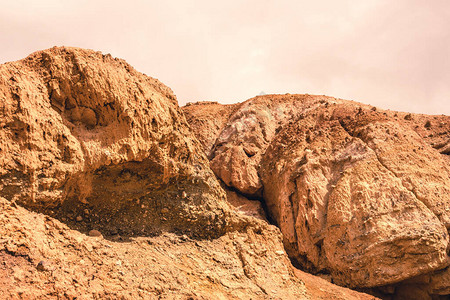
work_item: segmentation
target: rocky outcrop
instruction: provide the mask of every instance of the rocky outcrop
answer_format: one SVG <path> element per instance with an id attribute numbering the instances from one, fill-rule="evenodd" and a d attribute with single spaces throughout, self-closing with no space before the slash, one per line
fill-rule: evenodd
<path id="1" fill-rule="evenodd" d="M 1 122 L 0 139 L 0 195 L 10 200 L 31 208 L 52 210 L 62 219 L 82 225 L 86 221 L 99 224 L 113 232 L 118 230 L 130 233 L 150 233 L 166 228 L 170 230 L 193 231 L 197 234 L 220 235 L 224 230 L 226 219 L 224 204 L 225 195 L 208 167 L 208 162 L 199 143 L 192 136 L 171 90 L 155 79 L 137 72 L 125 62 L 97 52 L 73 48 L 55 48 L 32 54 L 24 60 L 0 66 L 0 118 Z"/>
<path id="2" fill-rule="evenodd" d="M 199 240 L 167 232 L 153 237 L 142 236 L 125 239 L 119 236 L 104 238 L 100 236 L 90 236 L 71 229 L 65 224 L 53 218 L 18 207 L 0 196 L 0 260 L 0 299 L 7 299 L 212 299 L 338 299 L 343 300 L 378 299 L 369 295 L 342 288 L 291 267 L 289 260 L 283 249 L 282 237 L 278 229 L 261 221 L 241 231 L 229 232 L 216 239 Z"/>
<path id="3" fill-rule="evenodd" d="M 326 282 L 316 282 L 305 274 L 294 270 L 284 249 L 279 229 L 267 223 L 260 202 L 248 200 L 230 189 L 225 192 L 209 167 L 209 162 L 203 150 L 208 148 L 213 138 L 205 130 L 201 145 L 190 130 L 171 90 L 156 80 L 139 73 L 124 61 L 94 51 L 63 47 L 37 52 L 22 61 L 0 65 L 0 259 L 0 298 L 5 299 L 154 299 L 210 299 L 307 299 L 314 298 L 357 299 L 373 297 L 338 287 Z M 206 124 L 217 131 L 225 118 Z M 234 107 L 224 109 L 231 114 Z"/>
<path id="4" fill-rule="evenodd" d="M 218 136 L 232 114 L 236 112 L 240 106 L 239 104 L 235 105 L 223 105 L 216 102 L 198 102 L 196 103 L 189 103 L 183 107 L 187 121 L 190 126 L 203 147 L 205 153 L 209 156 L 213 146 Z"/>
<path id="5" fill-rule="evenodd" d="M 427 190 L 433 188 L 442 192 L 446 191 L 445 176 L 447 168 L 442 167 L 440 173 L 431 168 L 419 169 L 421 163 L 425 164 L 444 163 L 437 153 L 418 139 L 412 139 L 417 135 L 406 128 L 400 129 L 394 124 L 372 113 L 360 113 L 361 117 L 355 116 L 356 112 L 337 106 L 297 120 L 285 126 L 266 152 L 261 167 L 261 174 L 266 202 L 284 234 L 286 247 L 291 255 L 308 268 L 331 272 L 334 281 L 348 286 L 359 287 L 379 286 L 400 281 L 447 266 L 448 260 L 446 252 L 449 237 L 444 225 L 447 213 L 439 201 L 448 201 L 446 194 L 436 194 L 434 200 L 424 201 L 416 194 L 418 189 Z M 428 177 L 429 187 L 425 187 L 423 181 L 421 187 L 408 183 Z M 388 164 L 387 160 L 403 167 L 402 177 Z M 427 149 L 415 156 L 413 149 L 422 149 Z M 396 146 L 389 153 L 389 145 Z M 395 142 L 389 140 L 390 135 L 395 138 Z M 372 143 L 375 138 L 379 148 Z M 406 136 L 405 140 L 394 136 Z M 432 171 L 434 178 L 430 179 Z"/>
<path id="6" fill-rule="evenodd" d="M 225 184 L 238 190 L 244 194 L 252 196 L 260 196 L 262 189 L 261 179 L 258 175 L 258 170 L 262 155 L 279 128 L 292 117 L 308 111 L 312 109 L 329 97 L 324 97 L 320 99 L 306 96 L 301 99 L 287 95 L 288 96 L 273 96 L 269 102 L 263 97 L 257 97 L 239 105 L 239 109 L 231 116 L 216 138 L 214 145 L 210 153 L 211 167 L 215 173 Z M 296 100 L 301 101 L 302 105 L 295 105 Z M 190 112 L 186 109 L 185 111 L 189 120 Z"/>
<path id="7" fill-rule="evenodd" d="M 210 156 L 212 169 L 227 185 L 245 195 L 260 196 L 266 204 L 271 216 L 282 231 L 287 253 L 303 268 L 312 272 L 330 274 L 330 280 L 349 287 L 375 287 L 396 284 L 427 273 L 436 282 L 443 282 L 445 271 L 440 271 L 448 266 L 450 199 L 450 164 L 445 149 L 450 133 L 450 117 L 418 115 L 381 110 L 367 105 L 323 96 L 297 95 L 268 95 L 254 98 L 241 104 L 218 135 Z M 446 287 L 420 289 L 427 295 L 444 295 Z M 399 296 L 402 292 L 401 284 L 397 284 Z"/>

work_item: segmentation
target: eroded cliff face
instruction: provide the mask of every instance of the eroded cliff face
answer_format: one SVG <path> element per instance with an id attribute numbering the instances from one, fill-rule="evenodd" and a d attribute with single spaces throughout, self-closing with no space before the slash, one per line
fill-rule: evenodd
<path id="1" fill-rule="evenodd" d="M 37 209 L 53 209 L 59 207 L 64 210 L 62 217 L 72 220 L 89 219 L 113 230 L 119 223 L 121 229 L 136 233 L 143 232 L 149 233 L 164 227 L 175 230 L 196 229 L 197 234 L 222 234 L 226 221 L 223 202 L 225 195 L 207 165 L 207 160 L 197 140 L 193 138 L 171 90 L 156 80 L 137 72 L 124 61 L 92 51 L 70 48 L 54 48 L 36 53 L 21 61 L 2 65 L 0 70 L 1 88 L 0 118 L 2 122 L 1 139 L 0 194 L 9 200 Z"/>
<path id="2" fill-rule="evenodd" d="M 241 104 L 218 134 L 210 155 L 212 169 L 225 184 L 247 196 L 258 196 L 265 202 L 269 213 L 283 233 L 284 244 L 289 256 L 303 268 L 315 273 L 329 274 L 332 281 L 341 285 L 360 288 L 377 287 L 385 293 L 403 297 L 414 294 L 428 297 L 448 294 L 449 284 L 442 281 L 448 274 L 450 195 L 450 167 L 447 148 L 450 143 L 450 117 L 422 115 L 388 111 L 354 102 L 322 96 L 300 95 L 269 95 L 255 97 Z M 418 281 L 412 293 L 408 292 L 414 280 Z"/>
<path id="3" fill-rule="evenodd" d="M 0 299 L 138 299 L 207 299 L 211 298 L 228 299 L 373 299 L 373 297 L 319 281 L 293 269 L 283 246 L 282 236 L 278 228 L 267 223 L 260 202 L 248 200 L 232 190 L 224 191 L 211 169 L 205 152 L 212 144 L 212 136 L 223 126 L 224 118 L 207 123 L 208 129 L 203 131 L 200 144 L 190 129 L 172 91 L 157 80 L 136 71 L 124 61 L 89 50 L 62 47 L 36 52 L 24 60 L 0 65 L 0 256 L 3 262 L 0 268 Z"/>

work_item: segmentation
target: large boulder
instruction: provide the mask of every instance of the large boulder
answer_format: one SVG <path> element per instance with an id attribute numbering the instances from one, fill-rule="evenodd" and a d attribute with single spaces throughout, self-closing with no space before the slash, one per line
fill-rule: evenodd
<path id="1" fill-rule="evenodd" d="M 350 112 L 336 112 L 336 118 L 340 119 L 343 127 L 347 130 L 349 134 L 360 139 L 370 147 L 376 154 L 381 164 L 395 176 L 401 180 L 403 186 L 410 191 L 434 213 L 449 230 L 450 228 L 450 166 L 445 159 L 446 155 L 441 154 L 433 149 L 430 144 L 414 131 L 381 113 L 371 112 L 360 112 L 355 116 Z"/>
<path id="2" fill-rule="evenodd" d="M 12 201 L 37 210 L 51 212 L 61 219 L 81 225 L 85 222 L 101 224 L 113 232 L 149 233 L 165 229 L 197 232 L 202 235 L 220 235 L 227 221 L 226 213 L 225 194 L 208 166 L 208 161 L 199 142 L 193 137 L 172 91 L 157 80 L 135 71 L 132 67 L 122 60 L 90 50 L 63 47 L 37 52 L 23 60 L 0 65 L 0 195 Z"/>
<path id="3" fill-rule="evenodd" d="M 255 97 L 241 104 L 218 134 L 210 156 L 212 169 L 228 186 L 245 195 L 260 197 L 265 203 L 270 216 L 282 231 L 286 250 L 292 259 L 308 271 L 330 274 L 333 281 L 351 287 L 373 287 L 393 284 L 424 274 L 430 274 L 448 266 L 450 199 L 450 162 L 445 150 L 450 134 L 450 117 L 420 115 L 381 110 L 364 104 L 322 96 L 300 95 L 269 95 Z"/>
<path id="4" fill-rule="evenodd" d="M 358 112 L 339 106 L 328 109 L 323 109 L 299 119 L 286 126 L 274 140 L 267 150 L 260 170 L 264 187 L 264 197 L 285 236 L 285 244 L 290 254 L 310 269 L 331 272 L 334 281 L 348 286 L 359 287 L 377 286 L 400 281 L 444 267 L 448 264 L 446 250 L 448 243 L 448 235 L 445 226 L 446 215 L 438 201 L 426 201 L 416 196 L 413 181 L 428 178 L 429 186 L 422 182 L 421 191 L 434 189 L 444 192 L 447 188 L 448 175 L 446 166 L 439 171 L 427 168 L 417 170 L 421 163 L 429 165 L 443 163 L 440 154 L 418 139 L 417 134 L 408 128 L 402 128 L 380 116 L 377 118 L 373 112 L 364 117 L 354 116 Z M 389 144 L 397 148 L 390 153 L 380 154 L 368 138 L 369 135 L 376 138 L 380 150 L 387 151 Z M 404 177 L 400 177 L 382 158 L 403 166 Z M 396 138 L 395 142 L 390 142 L 388 137 L 409 136 L 407 141 Z M 413 149 L 424 149 L 429 152 L 428 156 L 419 152 L 415 157 Z M 448 202 L 448 193 L 435 197 Z M 430 179 L 430 173 L 434 174 L 434 180 Z M 355 126 L 352 131 L 349 124 Z"/>

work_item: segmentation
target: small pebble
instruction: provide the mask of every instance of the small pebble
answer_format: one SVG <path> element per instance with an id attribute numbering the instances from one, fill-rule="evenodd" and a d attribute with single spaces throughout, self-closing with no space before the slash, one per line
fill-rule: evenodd
<path id="1" fill-rule="evenodd" d="M 80 215 L 76 217 L 76 221 L 79 222 L 81 222 L 83 220 L 82 215 L 81 217 Z"/>
<path id="2" fill-rule="evenodd" d="M 102 235 L 100 231 L 94 229 L 89 231 L 89 236 L 94 237 L 101 237 Z"/>
<path id="3" fill-rule="evenodd" d="M 166 208 L 163 208 L 161 211 L 161 213 L 165 214 L 169 212 L 170 211 Z"/>
<path id="4" fill-rule="evenodd" d="M 43 260 L 41 261 L 37 264 L 36 269 L 39 271 L 46 271 L 50 270 L 50 263 L 47 261 Z"/>

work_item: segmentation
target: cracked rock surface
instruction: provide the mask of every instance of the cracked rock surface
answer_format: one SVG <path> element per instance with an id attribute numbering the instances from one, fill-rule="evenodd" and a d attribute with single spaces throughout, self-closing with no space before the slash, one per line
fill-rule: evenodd
<path id="1" fill-rule="evenodd" d="M 445 283 L 449 262 L 450 164 L 446 148 L 450 139 L 450 117 L 412 114 L 383 110 L 356 102 L 321 96 L 287 94 L 258 96 L 236 106 L 236 112 L 230 116 L 225 126 L 217 132 L 215 142 L 210 155 L 212 169 L 225 184 L 245 195 L 260 196 L 265 203 L 270 216 L 282 231 L 285 248 L 289 255 L 302 269 L 319 274 L 327 274 L 328 279 L 341 285 L 357 288 L 376 288 L 386 297 L 403 297 L 409 280 L 427 275 L 428 281 L 419 286 L 420 294 L 430 298 L 448 295 L 449 282 Z"/>

